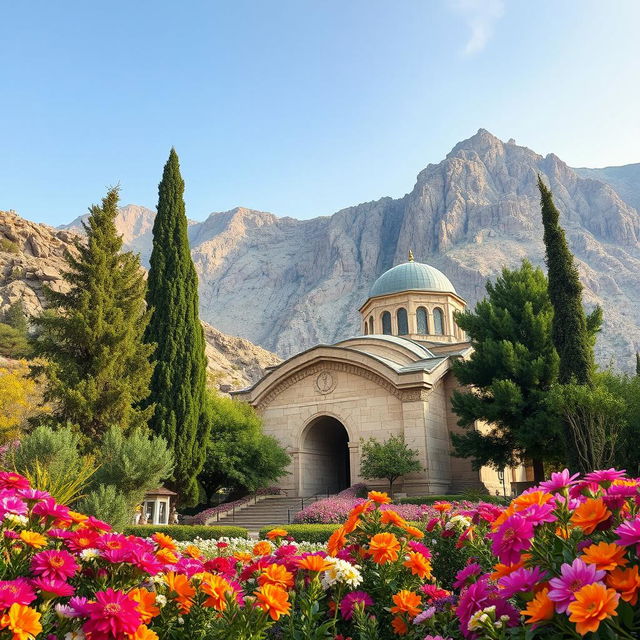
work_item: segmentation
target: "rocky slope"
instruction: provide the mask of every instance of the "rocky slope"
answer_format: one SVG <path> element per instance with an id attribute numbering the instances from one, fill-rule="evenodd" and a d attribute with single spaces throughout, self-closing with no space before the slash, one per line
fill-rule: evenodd
<path id="1" fill-rule="evenodd" d="M 0 212 L 0 313 L 15 301 L 22 300 L 27 312 L 32 315 L 41 312 L 43 299 L 42 288 L 44 284 L 59 290 L 65 286 L 60 274 L 65 268 L 65 251 L 75 252 L 74 241 L 79 237 L 75 231 L 81 225 L 69 225 L 69 229 L 54 229 L 45 225 L 30 222 L 11 212 Z M 207 344 L 206 351 L 208 359 L 210 381 L 223 391 L 245 386 L 260 378 L 265 368 L 280 363 L 279 357 L 244 339 L 226 335 L 208 324 L 203 322 Z M 119 227 L 130 245 L 135 247 L 137 241 L 150 231 L 150 227 L 145 225 L 145 218 L 153 224 L 153 212 L 140 207 L 126 207 L 120 217 Z"/>
<path id="2" fill-rule="evenodd" d="M 190 235 L 193 257 L 199 273 L 202 317 L 223 331 L 237 333 L 285 357 L 319 342 L 331 342 L 358 332 L 358 310 L 374 280 L 385 270 L 405 259 L 411 247 L 417 260 L 433 264 L 448 275 L 460 293 L 472 304 L 483 296 L 486 280 L 496 275 L 503 266 L 515 267 L 525 256 L 537 264 L 545 263 L 536 178 L 540 173 L 551 186 L 585 285 L 585 301 L 590 305 L 599 303 L 605 308 L 605 326 L 597 347 L 599 362 L 607 364 L 612 360 L 624 369 L 631 366 L 635 350 L 640 346 L 640 218 L 637 211 L 606 182 L 579 175 L 553 154 L 544 157 L 512 141 L 505 143 L 481 128 L 476 135 L 457 144 L 441 163 L 429 165 L 419 175 L 412 191 L 400 199 L 385 198 L 342 210 L 329 217 L 299 220 L 241 208 L 210 215 L 204 222 L 191 224 Z"/>
<path id="3" fill-rule="evenodd" d="M 629 164 L 629 165 L 605 167 L 606 168 L 575 168 L 574 171 L 582 177 L 596 179 L 609 184 L 620 196 L 624 200 L 630 205 L 640 212 L 640 163 Z"/>

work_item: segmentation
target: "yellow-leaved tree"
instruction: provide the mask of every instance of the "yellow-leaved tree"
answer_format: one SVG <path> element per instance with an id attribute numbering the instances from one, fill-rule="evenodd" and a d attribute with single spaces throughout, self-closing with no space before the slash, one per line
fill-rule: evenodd
<path id="1" fill-rule="evenodd" d="M 37 381 L 29 377 L 29 367 L 25 361 L 2 360 L 0 362 L 0 446 L 19 437 L 28 418 L 44 410 L 40 405 L 41 395 Z"/>

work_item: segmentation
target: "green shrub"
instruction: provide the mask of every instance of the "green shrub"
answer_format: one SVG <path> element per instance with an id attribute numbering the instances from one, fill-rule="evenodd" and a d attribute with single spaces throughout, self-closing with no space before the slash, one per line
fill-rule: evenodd
<path id="1" fill-rule="evenodd" d="M 264 540 L 268 532 L 276 528 L 284 528 L 292 538 L 297 542 L 302 542 L 323 543 L 327 542 L 332 533 L 341 525 L 337 524 L 285 524 L 281 525 L 273 525 L 261 528 L 259 532 L 259 537 Z M 419 528 L 423 527 L 425 523 L 411 522 L 411 524 Z"/>
<path id="2" fill-rule="evenodd" d="M 78 502 L 78 510 L 82 513 L 93 516 L 110 524 L 116 530 L 121 530 L 131 522 L 134 514 L 129 502 L 125 496 L 112 485 L 104 485 L 102 484 L 90 492 Z"/>
<path id="3" fill-rule="evenodd" d="M 510 503 L 510 498 L 504 498 L 500 496 L 496 496 L 479 494 L 472 494 L 431 495 L 423 496 L 414 496 L 395 499 L 394 502 L 401 504 L 430 505 L 440 501 L 454 502 L 466 500 L 474 502 L 482 501 L 494 504 L 503 505 Z"/>
<path id="4" fill-rule="evenodd" d="M 122 532 L 127 535 L 134 535 L 142 537 L 148 537 L 157 532 L 166 534 L 179 541 L 191 541 L 196 538 L 209 539 L 215 539 L 223 537 L 238 538 L 248 538 L 248 530 L 244 528 L 236 526 L 172 525 L 132 525 L 124 527 Z"/>
<path id="5" fill-rule="evenodd" d="M 0 252 L 5 252 L 9 253 L 16 254 L 20 253 L 20 247 L 17 243 L 6 238 L 0 238 Z"/>

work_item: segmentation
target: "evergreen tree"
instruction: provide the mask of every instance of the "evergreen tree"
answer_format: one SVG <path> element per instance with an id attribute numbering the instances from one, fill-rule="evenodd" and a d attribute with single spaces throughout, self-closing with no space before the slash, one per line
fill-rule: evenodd
<path id="1" fill-rule="evenodd" d="M 549 286 L 549 296 L 554 309 L 552 329 L 553 342 L 560 358 L 559 375 L 559 382 L 563 384 L 573 381 L 579 384 L 591 384 L 595 368 L 593 350 L 595 335 L 600 328 L 603 314 L 598 306 L 587 318 L 582 303 L 582 287 L 572 254 L 568 246 L 563 228 L 559 225 L 559 213 L 554 204 L 551 191 L 538 175 L 538 185 L 541 196 L 542 219 L 543 223 Z"/>
<path id="2" fill-rule="evenodd" d="M 636 364 L 635 368 L 636 376 L 640 377 L 640 352 L 636 351 L 635 358 L 636 356 Z"/>
<path id="3" fill-rule="evenodd" d="M 117 213 L 118 187 L 109 190 L 101 205 L 92 207 L 85 227 L 86 241 L 77 243 L 78 256 L 67 255 L 69 270 L 62 275 L 69 288 L 67 292 L 44 290 L 50 309 L 32 321 L 39 330 L 35 345 L 36 354 L 45 359 L 45 363 L 31 367 L 35 375 L 42 373 L 46 378 L 45 400 L 50 401 L 54 409 L 49 420 L 55 424 L 71 424 L 85 435 L 90 442 L 104 434 L 111 425 L 125 430 L 146 425 L 153 407 L 142 409 L 138 406 L 149 394 L 149 384 L 153 366 L 148 362 L 153 346 L 143 343 L 142 339 L 149 317 L 144 298 L 145 282 L 138 256 L 129 252 L 121 253 L 122 239 L 117 233 L 115 223 Z"/>
<path id="4" fill-rule="evenodd" d="M 544 479 L 544 461 L 558 461 L 563 449 L 558 420 L 546 404 L 546 394 L 558 375 L 558 357 L 551 338 L 553 311 L 548 295 L 546 278 L 543 272 L 525 260 L 519 270 L 504 269 L 495 283 L 487 282 L 487 297 L 476 305 L 475 310 L 457 314 L 456 321 L 467 333 L 475 349 L 468 360 L 457 360 L 452 368 L 459 382 L 471 388 L 454 391 L 452 399 L 453 410 L 459 417 L 458 424 L 466 430 L 462 434 L 451 434 L 456 456 L 472 458 L 475 469 L 487 465 L 500 469 L 527 461 L 532 462 L 536 482 Z M 475 430 L 476 420 L 487 422 L 487 429 Z"/>
<path id="5" fill-rule="evenodd" d="M 173 485 L 183 503 L 194 504 L 198 497 L 197 477 L 204 464 L 210 427 L 205 405 L 206 363 L 203 329 L 199 321 L 198 278 L 190 254 L 187 232 L 187 221 L 183 197 L 184 183 L 180 173 L 178 156 L 172 148 L 159 187 L 158 207 L 153 229 L 153 244 L 148 281 L 147 301 L 153 312 L 145 337 L 147 343 L 157 345 L 153 357 L 156 364 L 152 378 L 149 402 L 156 405 L 149 424 L 154 431 L 165 438 L 174 452 L 175 464 Z"/>
<path id="6" fill-rule="evenodd" d="M 28 324 L 27 317 L 22 300 L 20 300 L 12 304 L 11 304 L 4 314 L 3 322 L 20 332 L 22 334 L 26 336 L 28 329 Z"/>

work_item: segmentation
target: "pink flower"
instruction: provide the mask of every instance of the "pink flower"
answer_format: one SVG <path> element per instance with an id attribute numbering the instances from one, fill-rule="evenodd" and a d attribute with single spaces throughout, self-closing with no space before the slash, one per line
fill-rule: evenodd
<path id="1" fill-rule="evenodd" d="M 535 504 L 530 506 L 519 514 L 534 526 L 537 526 L 543 523 L 550 523 L 556 521 L 557 517 L 553 513 L 555 506 L 550 503 L 543 504 L 545 505 Z"/>
<path id="2" fill-rule="evenodd" d="M 432 636 L 434 635 L 428 635 L 422 640 L 452 640 L 452 638 L 448 636 L 446 638 L 440 635 Z"/>
<path id="3" fill-rule="evenodd" d="M 497 531 L 489 536 L 493 539 L 492 548 L 493 553 L 498 557 L 500 562 L 504 564 L 513 564 L 519 561 L 521 552 L 527 550 L 530 546 L 530 542 L 533 535 L 533 525 L 520 515 L 516 513 L 507 518 Z"/>
<path id="4" fill-rule="evenodd" d="M 32 572 L 36 575 L 46 578 L 54 578 L 63 581 L 73 576 L 79 568 L 73 556 L 69 552 L 62 550 L 48 550 L 37 553 L 33 556 L 30 567 Z"/>
<path id="5" fill-rule="evenodd" d="M 190 558 L 182 557 L 175 565 L 176 572 L 185 574 L 189 577 L 201 572 L 204 570 L 203 563 L 198 560 Z M 236 571 L 234 571 L 229 575 L 234 575 Z"/>
<path id="6" fill-rule="evenodd" d="M 414 540 L 410 540 L 407 545 L 412 551 L 420 553 L 428 559 L 432 559 L 432 554 L 429 548 L 422 543 Z"/>
<path id="7" fill-rule="evenodd" d="M 482 573 L 482 569 L 480 565 L 476 563 L 471 563 L 459 571 L 458 571 L 456 575 L 456 579 L 453 585 L 454 588 L 460 589 L 465 586 L 469 583 L 474 581 L 474 578 Z"/>
<path id="8" fill-rule="evenodd" d="M 606 572 L 601 570 L 597 570 L 595 565 L 588 565 L 580 559 L 576 558 L 571 565 L 564 563 L 561 567 L 561 576 L 556 578 L 552 578 L 549 582 L 551 589 L 548 594 L 549 599 L 556 603 L 556 610 L 560 613 L 566 612 L 570 603 L 575 599 L 574 593 L 586 585 L 602 580 Z"/>
<path id="9" fill-rule="evenodd" d="M 506 598 L 510 598 L 517 593 L 532 591 L 536 584 L 546 579 L 546 573 L 539 567 L 535 567 L 531 569 L 527 568 L 520 568 L 508 575 L 501 578 L 498 583 L 502 588 L 501 595 Z"/>
<path id="10" fill-rule="evenodd" d="M 97 531 L 108 532 L 112 529 L 111 525 L 103 521 L 98 519 L 93 516 L 89 516 L 89 517 L 84 523 L 85 526 L 93 529 Z"/>
<path id="11" fill-rule="evenodd" d="M 58 522 L 73 522 L 70 516 L 68 507 L 57 504 L 53 498 L 47 498 L 34 505 L 32 512 L 35 515 L 45 518 L 51 518 Z"/>
<path id="12" fill-rule="evenodd" d="M 625 476 L 626 472 L 625 470 L 616 470 L 614 467 L 607 470 L 601 470 L 590 472 L 583 477 L 586 482 L 597 483 L 609 483 Z"/>
<path id="13" fill-rule="evenodd" d="M 549 480 L 540 483 L 540 487 L 551 493 L 562 490 L 564 488 L 569 487 L 575 484 L 575 479 L 579 477 L 579 472 L 571 475 L 568 469 L 565 468 L 562 472 L 553 472 Z"/>
<path id="14" fill-rule="evenodd" d="M 362 603 L 365 607 L 373 605 L 373 600 L 369 595 L 369 594 L 363 591 L 354 591 L 347 594 L 340 602 L 340 611 L 344 620 L 351 620 L 353 613 L 353 608 L 356 603 Z"/>
<path id="15" fill-rule="evenodd" d="M 425 595 L 427 601 L 436 600 L 449 596 L 451 594 L 448 591 L 438 587 L 436 585 L 427 583 L 422 585 L 420 589 Z"/>
<path id="16" fill-rule="evenodd" d="M 640 555 L 640 518 L 636 516 L 636 519 L 632 521 L 626 521 L 614 530 L 619 537 L 615 542 L 622 546 L 627 546 L 636 545 L 636 553 Z"/>
<path id="17" fill-rule="evenodd" d="M 88 603 L 88 599 L 85 597 L 73 597 L 68 601 L 68 606 L 73 610 L 72 617 L 88 617 L 89 611 L 87 607 Z"/>
<path id="18" fill-rule="evenodd" d="M 23 476 L 15 472 L 8 472 L 4 471 L 0 473 L 0 489 L 11 489 L 15 490 L 28 489 L 30 488 L 29 481 Z"/>
<path id="19" fill-rule="evenodd" d="M 95 594 L 96 601 L 85 605 L 89 617 L 82 627 L 83 631 L 94 640 L 106 640 L 114 638 L 122 638 L 127 634 L 134 634 L 141 623 L 140 615 L 137 609 L 137 604 L 123 592 L 109 588 L 104 591 L 100 591 Z"/>
<path id="20" fill-rule="evenodd" d="M 427 608 L 413 619 L 413 624 L 416 625 L 421 624 L 427 620 L 433 617 L 436 612 L 436 608 L 433 606 Z"/>
<path id="21" fill-rule="evenodd" d="M 9 513 L 19 515 L 23 515 L 27 514 L 28 510 L 27 504 L 25 502 L 15 495 L 13 491 L 4 490 L 0 492 L 0 518 L 4 518 L 5 514 Z"/>
<path id="22" fill-rule="evenodd" d="M 131 561 L 135 566 L 149 575 L 154 576 L 163 570 L 163 564 L 151 553 L 145 552 L 140 553 L 137 551 L 132 554 Z"/>
<path id="23" fill-rule="evenodd" d="M 18 578 L 14 580 L 0 581 L 0 609 L 7 609 L 13 604 L 28 605 L 36 599 L 36 595 L 26 579 L 22 578 Z"/>
<path id="24" fill-rule="evenodd" d="M 75 592 L 74 587 L 65 581 L 49 577 L 39 577 L 31 580 L 31 584 L 37 589 L 46 594 L 46 597 L 57 597 L 72 596 Z"/>
<path id="25" fill-rule="evenodd" d="M 51 496 L 48 492 L 30 488 L 19 490 L 19 495 L 25 500 L 29 502 L 36 502 L 47 498 L 51 498 Z"/>

